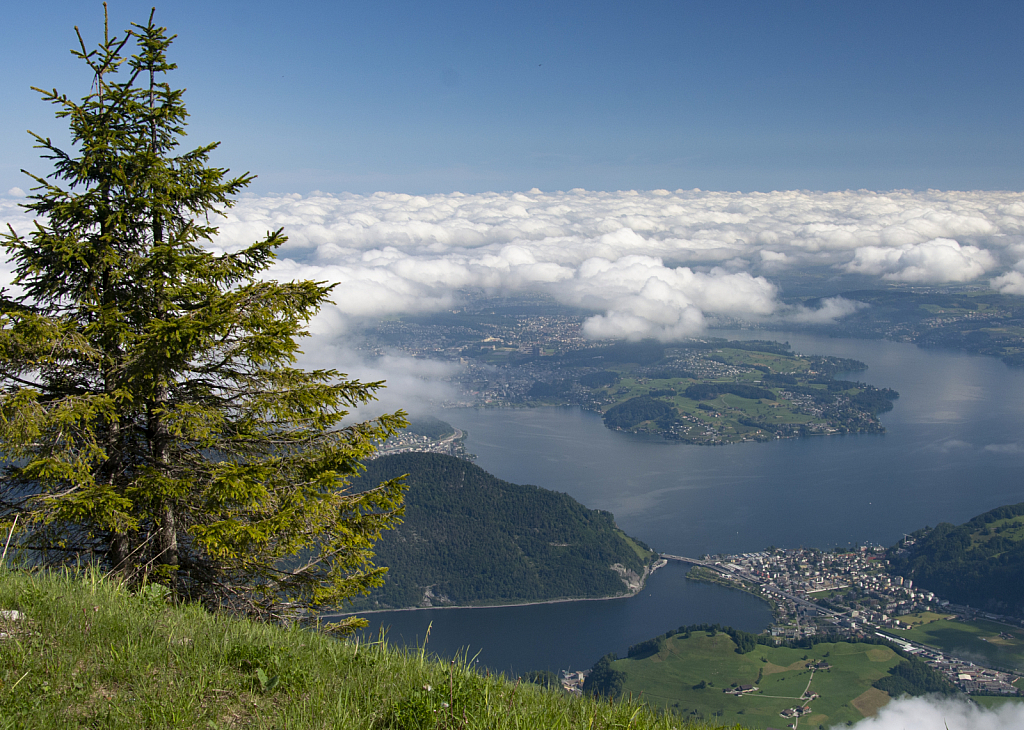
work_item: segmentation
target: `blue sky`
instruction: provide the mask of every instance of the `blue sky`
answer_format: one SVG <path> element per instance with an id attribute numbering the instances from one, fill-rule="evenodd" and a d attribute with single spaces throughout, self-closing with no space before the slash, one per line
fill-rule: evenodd
<path id="1" fill-rule="evenodd" d="M 871 189 L 1024 190 L 1024 42 L 1024 3 L 1018 2 L 602 2 L 249 2 L 162 2 L 156 20 L 180 36 L 170 54 L 180 67 L 171 82 L 188 88 L 192 142 L 222 141 L 216 163 L 259 174 L 252 192 L 450 193 L 454 191 L 692 189 L 742 191 Z M 89 41 L 100 38 L 102 4 L 40 0 L 6 9 L 0 35 L 5 72 L 0 79 L 0 192 L 26 184 L 19 168 L 44 171 L 24 129 L 60 137 L 61 125 L 29 86 L 45 86 L 80 97 L 89 87 L 84 67 L 68 55 L 77 24 Z M 111 0 L 112 29 L 145 19 L 152 3 Z"/>

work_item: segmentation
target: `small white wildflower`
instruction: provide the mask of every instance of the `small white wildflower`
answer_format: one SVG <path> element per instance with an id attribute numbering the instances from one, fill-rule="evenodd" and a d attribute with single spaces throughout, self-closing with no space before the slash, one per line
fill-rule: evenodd
<path id="1" fill-rule="evenodd" d="M 424 684 L 422 688 L 423 690 L 428 692 L 432 691 L 432 686 L 428 684 Z"/>

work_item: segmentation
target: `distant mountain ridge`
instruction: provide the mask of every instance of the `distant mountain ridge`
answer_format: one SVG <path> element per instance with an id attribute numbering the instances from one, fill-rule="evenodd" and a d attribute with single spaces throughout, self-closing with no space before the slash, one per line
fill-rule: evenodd
<path id="1" fill-rule="evenodd" d="M 497 478 L 470 462 L 441 454 L 409 453 L 380 457 L 367 464 L 367 470 L 354 487 L 362 490 L 385 480 L 408 473 L 404 524 L 384 534 L 375 549 L 377 566 L 389 566 L 385 586 L 353 604 L 356 609 L 511 603 L 574 598 L 606 597 L 630 593 L 627 581 L 636 589 L 654 555 L 647 547 L 620 532 L 610 512 L 588 509 L 567 495 L 533 486 L 515 485 Z"/>
<path id="2" fill-rule="evenodd" d="M 1024 615 L 1024 502 L 992 509 L 959 526 L 943 522 L 933 528 L 920 530 L 890 550 L 891 572 L 913 579 L 915 584 L 953 602 L 1002 613 Z"/>

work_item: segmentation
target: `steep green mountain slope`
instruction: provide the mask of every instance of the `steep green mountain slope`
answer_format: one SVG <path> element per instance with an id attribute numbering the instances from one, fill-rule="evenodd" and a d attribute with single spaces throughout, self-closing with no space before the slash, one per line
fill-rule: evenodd
<path id="1" fill-rule="evenodd" d="M 639 579 L 654 554 L 616 528 L 611 513 L 588 509 L 567 495 L 531 486 L 520 486 L 500 480 L 470 462 L 439 454 L 412 453 L 373 459 L 355 488 L 366 487 L 392 477 L 408 473 L 404 524 L 388 533 L 376 544 L 376 564 L 390 567 L 385 586 L 354 605 L 360 608 L 390 608 L 433 605 L 504 603 L 619 595 L 628 591 L 622 575 Z"/>
<path id="2" fill-rule="evenodd" d="M 1024 614 L 1024 502 L 997 508 L 976 517 L 961 526 L 945 523 L 919 531 L 890 550 L 892 572 L 914 580 L 914 584 L 953 602 L 1010 614 Z"/>

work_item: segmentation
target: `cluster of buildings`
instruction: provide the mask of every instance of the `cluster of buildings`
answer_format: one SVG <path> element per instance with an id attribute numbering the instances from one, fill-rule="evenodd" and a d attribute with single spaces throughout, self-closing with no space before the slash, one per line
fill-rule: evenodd
<path id="1" fill-rule="evenodd" d="M 932 592 L 913 588 L 913 580 L 906 580 L 901 576 L 889 576 L 885 571 L 887 564 L 883 547 L 861 547 L 853 551 L 831 552 L 809 549 L 780 550 L 732 556 L 714 562 L 737 576 L 754 582 L 766 589 L 774 589 L 806 600 L 827 601 L 833 614 L 843 612 L 849 617 L 846 628 L 855 628 L 867 622 L 894 628 L 901 627 L 896 616 L 948 606 L 948 601 L 939 600 Z"/>
<path id="2" fill-rule="evenodd" d="M 403 431 L 389 439 L 369 458 L 373 459 L 380 456 L 414 452 L 439 453 L 466 459 L 466 454 L 464 446 L 464 433 L 456 428 L 454 434 L 441 439 L 435 439 L 407 431 Z"/>
<path id="3" fill-rule="evenodd" d="M 902 617 L 925 611 L 950 613 L 957 619 L 976 618 L 979 612 L 965 606 L 953 605 L 929 591 L 914 587 L 912 580 L 886 574 L 887 561 L 883 547 L 860 547 L 852 551 L 828 552 L 812 549 L 773 550 L 725 556 L 706 556 L 700 561 L 691 561 L 713 572 L 714 578 L 769 598 L 776 610 L 776 620 L 769 632 L 779 640 L 804 638 L 827 632 L 853 638 L 877 636 L 922 659 L 967 693 L 1018 695 L 1017 675 L 982 666 L 946 654 L 936 649 L 903 639 L 893 632 L 912 628 Z M 1008 622 L 1014 619 L 982 613 L 983 618 Z"/>
<path id="4" fill-rule="evenodd" d="M 955 683 L 965 692 L 971 694 L 989 694 L 1016 695 L 1020 693 L 1012 683 L 1018 678 L 1012 674 L 975 665 L 971 662 L 939 656 L 928 660 L 933 667 L 941 671 L 948 676 L 956 675 Z"/>
<path id="5" fill-rule="evenodd" d="M 454 310 L 447 314 L 458 316 L 458 320 L 443 315 L 428 323 L 419 319 L 382 321 L 366 335 L 365 348 L 376 356 L 397 350 L 415 356 L 461 361 L 495 351 L 504 351 L 536 356 L 573 350 L 594 345 L 591 341 L 585 340 L 581 333 L 582 316 L 554 314 L 498 314 L 485 308 Z"/>
<path id="6" fill-rule="evenodd" d="M 810 714 L 812 711 L 810 705 L 802 705 L 795 707 L 786 709 L 781 712 L 781 716 L 788 719 L 793 718 L 798 718 L 806 714 Z M 794 727 L 792 724 L 790 727 Z"/>
<path id="7" fill-rule="evenodd" d="M 738 696 L 756 692 L 760 689 L 755 685 L 739 685 L 735 687 L 730 687 L 722 690 L 724 693 Z"/>
<path id="8" fill-rule="evenodd" d="M 567 670 L 561 670 L 560 682 L 563 690 L 573 695 L 582 696 L 584 683 L 591 671 L 590 669 L 581 671 Z"/>
<path id="9" fill-rule="evenodd" d="M 1000 695 L 1015 696 L 1021 693 L 1013 683 L 1020 678 L 1015 674 L 977 665 L 970 661 L 950 656 L 932 648 L 886 636 L 891 641 L 905 651 L 916 656 L 941 673 L 963 691 L 968 694 Z"/>
<path id="10" fill-rule="evenodd" d="M 740 367 L 709 358 L 701 352 L 693 352 L 681 349 L 676 350 L 669 348 L 666 353 L 667 364 L 656 367 L 637 368 L 636 374 L 651 377 L 664 377 L 659 374 L 667 370 L 682 373 L 687 373 L 689 377 L 700 379 L 713 379 L 736 378 L 752 371 L 746 367 Z M 703 342 L 701 339 L 694 342 Z"/>

